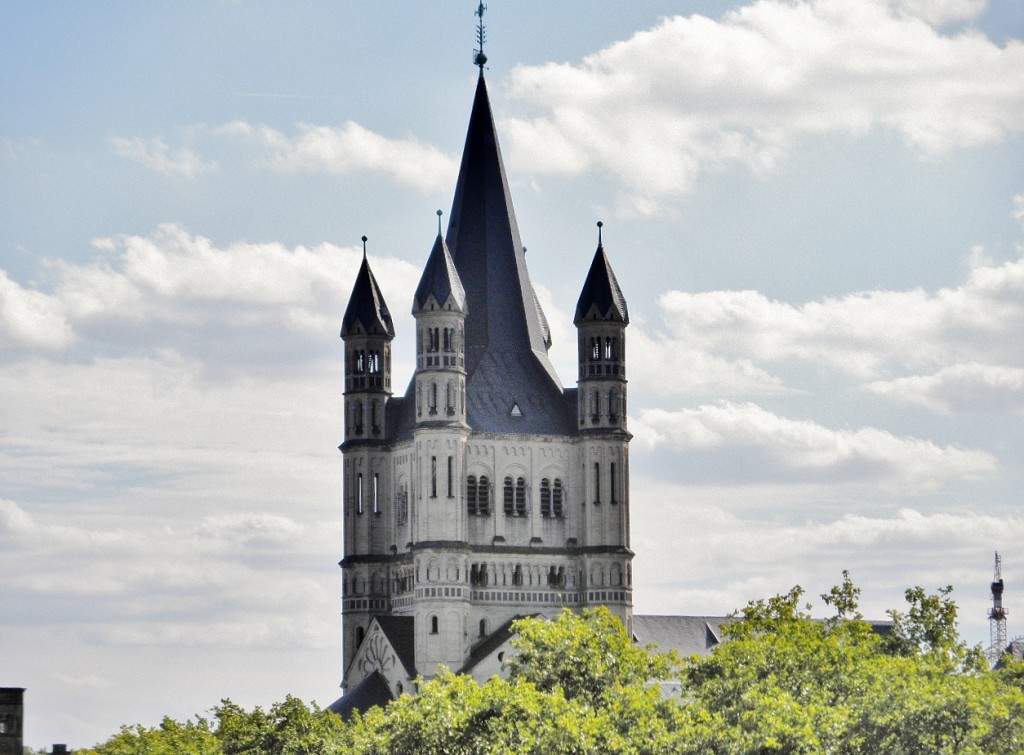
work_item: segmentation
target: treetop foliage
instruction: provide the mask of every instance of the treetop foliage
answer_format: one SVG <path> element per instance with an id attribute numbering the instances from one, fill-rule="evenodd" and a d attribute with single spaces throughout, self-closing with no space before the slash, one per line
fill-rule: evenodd
<path id="1" fill-rule="evenodd" d="M 126 726 L 109 740 L 78 755 L 112 755 L 182 753 L 200 755 L 327 755 L 335 753 L 394 755 L 552 753 L 1015 753 L 1024 751 L 1024 665 L 1010 662 L 995 672 L 987 669 L 978 648 L 966 647 L 956 632 L 956 606 L 947 587 L 932 595 L 917 587 L 906 591 L 907 609 L 889 612 L 892 624 L 882 633 L 863 620 L 858 608 L 859 591 L 844 571 L 842 583 L 820 597 L 835 614 L 822 621 L 812 619 L 801 588 L 745 606 L 724 629 L 726 640 L 708 656 L 683 658 L 634 645 L 619 621 L 605 608 L 561 614 L 554 620 L 524 619 L 515 624 L 517 653 L 508 662 L 508 679 L 494 678 L 483 684 L 447 671 L 419 684 L 419 692 L 347 721 L 290 697 L 266 710 L 247 711 L 226 699 L 205 717 L 182 723 L 166 718 L 158 727 Z M 673 682 L 682 692 L 663 697 L 661 682 Z"/>

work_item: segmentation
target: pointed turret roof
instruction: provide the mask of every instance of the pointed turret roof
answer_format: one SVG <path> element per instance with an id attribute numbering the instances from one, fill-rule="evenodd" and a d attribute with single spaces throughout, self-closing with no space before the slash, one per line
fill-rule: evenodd
<path id="1" fill-rule="evenodd" d="M 390 313 L 371 270 L 364 250 L 363 258 L 342 323 L 341 332 L 342 337 L 355 333 L 357 323 L 365 333 L 394 337 L 395 333 Z"/>
<path id="2" fill-rule="evenodd" d="M 466 313 L 466 296 L 464 288 L 442 234 L 438 233 L 415 294 L 412 313 L 420 312 L 432 295 L 438 307 L 443 307 L 450 297 L 453 305 L 460 312 Z"/>
<path id="3" fill-rule="evenodd" d="M 598 318 L 604 320 L 618 320 L 628 325 L 628 312 L 625 299 L 603 248 L 603 244 L 599 238 L 599 243 L 593 260 L 578 301 L 573 324 L 578 325 L 583 321 L 591 317 L 591 313 L 595 311 Z"/>
<path id="4" fill-rule="evenodd" d="M 467 421 L 476 432 L 565 433 L 575 432 L 575 416 L 567 407 L 561 384 L 547 353 L 551 338 L 531 283 L 492 116 L 486 84 L 481 70 L 477 85 L 446 237 L 452 258 L 465 291 L 468 312 L 465 328 L 465 356 L 467 375 Z M 512 416 L 509 409 L 517 404 L 523 416 Z"/>

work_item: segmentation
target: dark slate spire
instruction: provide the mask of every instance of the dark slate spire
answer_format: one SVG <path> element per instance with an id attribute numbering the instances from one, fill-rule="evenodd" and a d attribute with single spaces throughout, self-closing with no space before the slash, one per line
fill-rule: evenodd
<path id="1" fill-rule="evenodd" d="M 453 306 L 460 312 L 466 313 L 466 296 L 464 288 L 440 231 L 436 238 L 415 294 L 412 312 L 415 316 L 426 304 L 432 295 L 438 307 L 443 307 L 451 296 Z"/>
<path id="2" fill-rule="evenodd" d="M 354 328 L 358 324 L 365 333 L 377 335 L 385 335 L 392 339 L 395 333 L 390 313 L 368 263 L 365 250 L 366 237 L 363 236 L 364 254 L 342 323 L 341 336 L 344 337 L 356 333 Z"/>
<path id="3" fill-rule="evenodd" d="M 466 348 L 468 374 L 472 375 L 487 349 L 531 349 L 557 385 L 558 379 L 548 359 L 543 327 L 537 314 L 533 288 L 527 273 L 525 258 L 494 126 L 485 81 L 481 74 L 478 82 L 447 234 L 448 244 L 466 291 L 471 318 L 467 323 Z"/>
<path id="4" fill-rule="evenodd" d="M 468 313 L 465 334 L 468 422 L 477 432 L 574 432 L 575 418 L 566 412 L 561 384 L 546 352 L 551 343 L 527 271 L 526 262 L 498 142 L 482 69 L 478 81 L 446 237 L 454 264 L 465 289 Z M 509 406 L 519 405 L 523 417 L 510 419 Z"/>
<path id="5" fill-rule="evenodd" d="M 592 318 L 592 313 L 596 313 L 598 320 L 616 320 L 628 324 L 628 313 L 625 299 L 603 248 L 600 230 L 603 224 L 599 222 L 599 241 L 597 249 L 578 301 L 573 323 L 578 326 L 582 321 Z"/>

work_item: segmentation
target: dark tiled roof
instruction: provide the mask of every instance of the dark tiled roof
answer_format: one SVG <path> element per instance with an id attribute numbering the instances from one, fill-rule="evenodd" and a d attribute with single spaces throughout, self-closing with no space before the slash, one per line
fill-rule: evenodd
<path id="1" fill-rule="evenodd" d="M 713 647 L 722 641 L 721 626 L 731 620 L 725 617 L 657 615 L 633 615 L 633 639 L 641 645 L 653 644 L 662 652 L 677 651 L 683 658 L 694 654 L 707 655 Z"/>
<path id="2" fill-rule="evenodd" d="M 417 674 L 415 661 L 414 628 L 414 619 L 410 616 L 381 615 L 374 617 L 374 621 L 378 624 L 392 646 L 410 678 L 415 678 Z"/>
<path id="3" fill-rule="evenodd" d="M 354 325 L 359 324 L 365 333 L 394 337 L 395 333 L 390 313 L 364 254 L 342 323 L 341 333 L 343 337 L 354 332 Z"/>
<path id="4" fill-rule="evenodd" d="M 327 706 L 326 710 L 336 713 L 346 720 L 350 719 L 354 711 L 364 712 L 375 706 L 385 706 L 393 700 L 391 693 L 386 681 L 380 672 L 376 670 L 340 698 Z"/>
<path id="5" fill-rule="evenodd" d="M 442 235 L 438 233 L 415 294 L 413 306 L 413 315 L 425 306 L 429 297 L 433 296 L 438 308 L 443 307 L 450 297 L 455 308 L 462 312 L 466 312 L 466 298 L 465 291 Z"/>
<path id="6" fill-rule="evenodd" d="M 547 354 L 551 335 L 540 313 L 534 289 L 531 284 L 496 134 L 485 82 L 481 74 L 476 91 L 447 233 L 447 244 L 466 293 L 468 313 L 465 338 L 468 405 L 478 407 L 475 418 L 471 409 L 467 420 L 475 432 L 526 432 L 508 425 L 506 414 L 511 404 L 498 411 L 481 411 L 480 406 L 499 400 L 484 394 L 497 389 L 503 405 L 506 399 L 524 401 L 513 393 L 533 396 L 536 403 L 530 432 L 564 433 L 566 425 L 561 399 L 561 385 Z"/>
<path id="7" fill-rule="evenodd" d="M 612 319 L 628 324 L 628 313 L 625 299 L 603 249 L 603 245 L 599 244 L 578 301 L 574 318 L 575 325 L 586 319 L 590 319 L 595 312 L 598 319 L 607 320 Z"/>
<path id="8" fill-rule="evenodd" d="M 546 352 L 551 342 L 550 331 L 528 276 L 525 259 L 498 144 L 485 82 L 479 77 L 445 243 L 439 234 L 415 295 L 414 312 L 432 293 L 440 305 L 458 281 L 464 291 L 467 422 L 475 433 L 549 434 L 570 436 L 576 434 L 575 405 L 568 400 Z M 388 409 L 388 440 L 393 443 L 409 439 L 415 424 L 414 379 L 402 399 L 393 399 Z"/>
<path id="9" fill-rule="evenodd" d="M 511 630 L 513 623 L 523 618 L 541 616 L 535 612 L 534 614 L 518 615 L 510 619 L 489 635 L 471 650 L 470 657 L 459 673 L 466 674 L 471 673 L 472 669 L 504 643 L 515 635 Z"/>

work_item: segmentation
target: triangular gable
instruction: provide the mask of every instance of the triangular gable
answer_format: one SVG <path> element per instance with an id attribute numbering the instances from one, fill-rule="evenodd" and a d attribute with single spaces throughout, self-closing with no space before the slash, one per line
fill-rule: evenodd
<path id="1" fill-rule="evenodd" d="M 362 641 L 356 650 L 345 674 L 350 689 L 377 671 L 382 676 L 393 696 L 397 696 L 412 689 L 412 681 L 416 676 L 415 665 L 410 655 L 413 617 L 373 617 Z M 407 635 L 410 642 L 405 641 Z"/>

